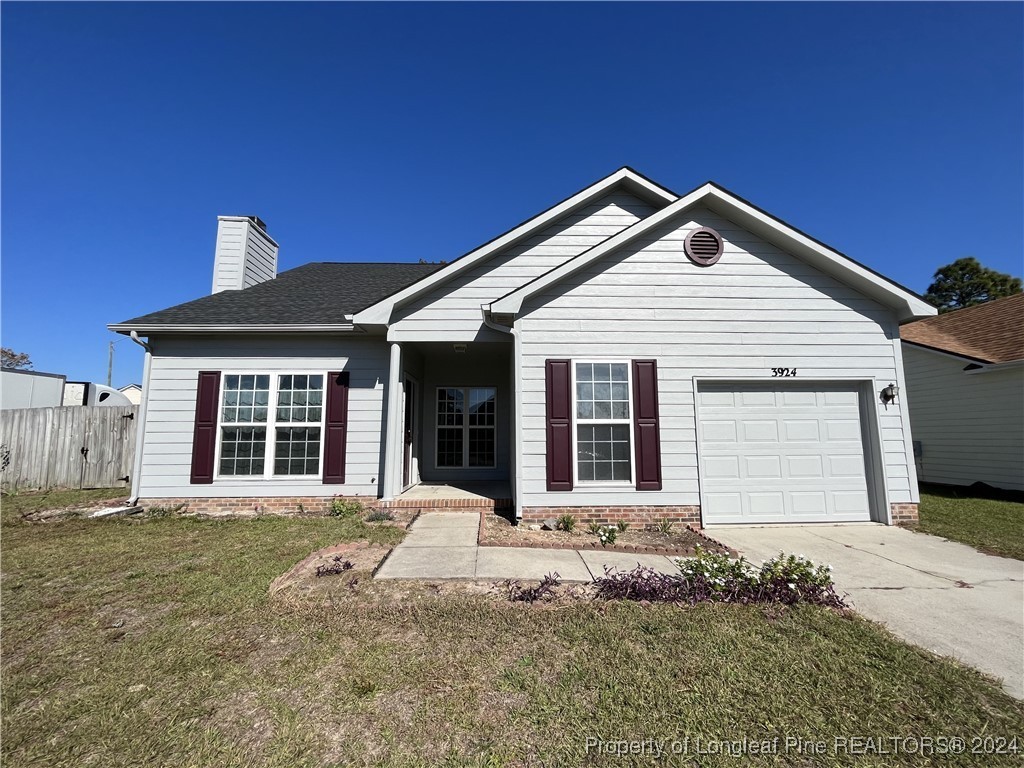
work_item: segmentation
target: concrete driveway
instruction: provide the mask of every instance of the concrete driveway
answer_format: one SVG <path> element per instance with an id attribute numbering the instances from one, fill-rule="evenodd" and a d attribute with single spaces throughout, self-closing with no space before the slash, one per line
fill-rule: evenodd
<path id="1" fill-rule="evenodd" d="M 714 527 L 707 532 L 757 563 L 782 551 L 804 555 L 817 563 L 833 565 L 838 592 L 847 594 L 854 608 L 864 616 L 882 623 L 898 636 L 937 653 L 953 657 L 1002 680 L 1005 691 L 1024 700 L 1024 562 L 985 555 L 965 545 L 895 527 L 867 524 L 826 526 Z"/>

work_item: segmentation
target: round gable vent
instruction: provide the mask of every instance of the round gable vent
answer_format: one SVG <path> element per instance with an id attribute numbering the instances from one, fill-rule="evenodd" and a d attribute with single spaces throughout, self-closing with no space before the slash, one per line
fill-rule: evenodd
<path id="1" fill-rule="evenodd" d="M 690 232 L 685 239 L 684 249 L 688 258 L 696 264 L 702 266 L 709 266 L 714 264 L 720 259 L 723 252 L 723 240 L 717 231 L 706 227 L 701 227 Z"/>

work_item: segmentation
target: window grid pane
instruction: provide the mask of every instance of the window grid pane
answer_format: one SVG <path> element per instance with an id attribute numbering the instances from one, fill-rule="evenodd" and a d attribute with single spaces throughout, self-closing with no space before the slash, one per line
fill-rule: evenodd
<path id="1" fill-rule="evenodd" d="M 581 420 L 626 420 L 630 419 L 629 402 L 628 367 L 624 364 L 598 363 L 577 363 L 576 368 L 576 417 Z"/>
<path id="2" fill-rule="evenodd" d="M 233 476 L 248 475 L 262 475 L 264 470 L 266 439 L 266 427 L 222 427 L 220 474 Z"/>
<path id="3" fill-rule="evenodd" d="M 275 441 L 274 475 L 319 475 L 320 427 L 288 427 L 290 428 L 276 428 Z"/>
<path id="4" fill-rule="evenodd" d="M 247 423 L 266 423 L 268 416 L 268 410 L 270 379 L 269 375 L 230 375 L 225 377 L 223 389 L 221 420 L 222 424 Z"/>
<path id="5" fill-rule="evenodd" d="M 461 467 L 463 462 L 463 427 L 454 428 L 448 427 L 439 427 L 437 433 L 437 467 Z"/>
<path id="6" fill-rule="evenodd" d="M 320 423 L 322 416 L 323 392 L 323 375 L 280 375 L 276 413 L 276 422 L 281 423 Z"/>
<path id="7" fill-rule="evenodd" d="M 620 481 L 627 482 L 631 481 L 630 454 L 630 427 L 621 423 L 607 425 L 577 425 L 577 450 L 578 474 L 580 481 Z"/>

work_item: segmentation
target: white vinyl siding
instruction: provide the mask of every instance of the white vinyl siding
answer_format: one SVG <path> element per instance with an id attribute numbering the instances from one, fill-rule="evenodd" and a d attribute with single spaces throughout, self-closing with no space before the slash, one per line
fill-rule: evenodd
<path id="1" fill-rule="evenodd" d="M 176 337 L 151 339 L 153 350 L 140 491 L 142 498 L 322 495 L 378 495 L 381 464 L 382 401 L 389 363 L 387 346 L 381 339 L 355 339 L 339 337 L 201 338 Z M 345 484 L 324 485 L 319 477 L 292 478 L 219 477 L 211 484 L 190 484 L 191 455 L 196 401 L 197 374 L 200 370 L 277 375 L 313 371 L 350 371 L 350 379 Z"/>
<path id="2" fill-rule="evenodd" d="M 626 192 L 618 190 L 561 219 L 537 234 L 512 248 L 489 259 L 399 310 L 398 319 L 391 327 L 392 338 L 411 341 L 433 341 L 438 340 L 473 341 L 481 331 L 489 333 L 482 323 L 480 307 L 514 290 L 653 213 L 654 208 Z"/>
<path id="3" fill-rule="evenodd" d="M 897 352 L 895 313 L 706 209 L 689 210 L 625 248 L 574 274 L 526 303 L 518 323 L 522 347 L 523 506 L 660 505 L 699 505 L 694 378 L 771 380 L 773 367 L 797 368 L 796 381 L 840 379 L 902 384 L 902 371 Z M 638 492 L 625 489 L 586 487 L 563 493 L 547 493 L 545 484 L 544 361 L 548 359 L 657 359 L 663 490 Z M 890 503 L 917 501 L 916 483 L 912 483 L 911 448 L 897 403 L 879 411 L 882 451 Z M 712 267 L 697 267 L 682 252 L 685 235 L 701 225 L 715 228 L 725 239 L 722 260 Z"/>
<path id="4" fill-rule="evenodd" d="M 1006 489 L 1024 490 L 1024 366 L 970 374 L 963 370 L 972 361 L 942 354 L 904 343 L 902 347 L 907 383 L 902 394 L 908 404 L 914 439 L 921 444 L 922 454 L 919 463 L 919 479 L 924 482 L 958 485 L 968 485 L 979 482 Z"/>
<path id="5" fill-rule="evenodd" d="M 250 220 L 243 217 L 219 217 L 216 241 L 214 271 L 212 292 L 217 293 L 224 290 L 240 290 L 277 277 L 278 246 Z"/>

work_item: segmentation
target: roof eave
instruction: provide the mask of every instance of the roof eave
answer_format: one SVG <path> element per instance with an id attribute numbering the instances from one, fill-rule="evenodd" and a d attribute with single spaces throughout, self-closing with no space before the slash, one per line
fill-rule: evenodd
<path id="1" fill-rule="evenodd" d="M 142 335 L 158 333 L 190 334 L 196 333 L 333 333 L 358 331 L 353 323 L 335 324 L 279 324 L 257 325 L 235 324 L 125 324 L 108 324 L 108 330 L 122 334 L 129 334 L 133 331 Z"/>

